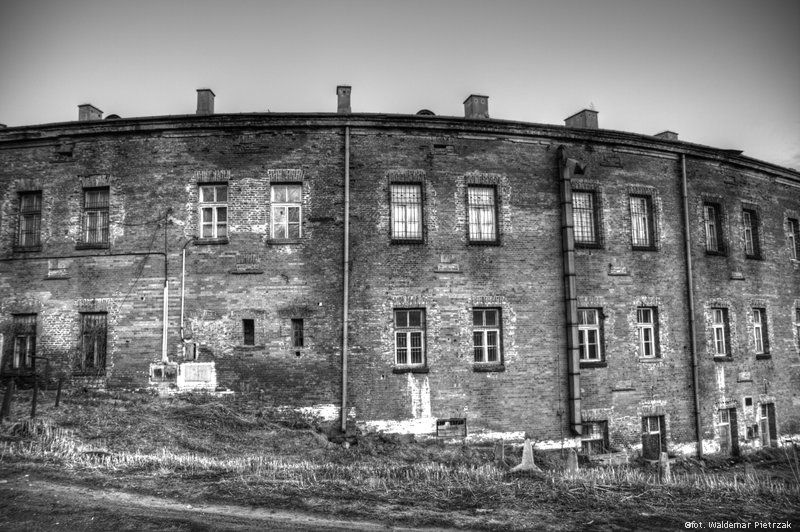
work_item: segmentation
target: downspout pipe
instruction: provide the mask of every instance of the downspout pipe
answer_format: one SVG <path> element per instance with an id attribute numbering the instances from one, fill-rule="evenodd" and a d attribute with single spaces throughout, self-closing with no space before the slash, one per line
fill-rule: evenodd
<path id="1" fill-rule="evenodd" d="M 341 409 L 341 431 L 346 433 L 347 411 L 348 360 L 348 348 L 349 292 L 349 270 L 350 266 L 349 247 L 350 175 L 350 127 L 345 125 L 344 183 L 344 225 L 343 248 L 343 297 L 342 330 L 342 386 Z"/>
<path id="2" fill-rule="evenodd" d="M 567 159 L 564 146 L 560 146 L 558 150 L 558 158 L 560 182 L 562 255 L 565 301 L 566 342 L 568 375 L 568 392 L 569 422 L 572 435 L 582 435 L 579 347 L 575 255 L 574 225 L 571 178 L 574 172 L 582 173 L 583 168 L 575 159 Z"/>
<path id="3" fill-rule="evenodd" d="M 169 293 L 168 278 L 168 234 L 169 216 L 173 209 L 169 208 L 166 213 L 164 223 L 164 277 L 163 300 L 163 315 L 162 319 L 163 323 L 162 332 L 162 351 L 161 355 L 162 363 L 168 363 L 169 361 L 167 350 L 168 318 Z"/>
<path id="4" fill-rule="evenodd" d="M 689 344 L 692 368 L 692 382 L 693 386 L 695 427 L 697 436 L 697 457 L 703 457 L 702 432 L 700 409 L 697 351 L 695 324 L 695 309 L 693 283 L 692 252 L 688 197 L 688 189 L 685 154 L 681 154 L 681 190 L 683 213 L 683 223 L 685 250 L 688 311 Z"/>
<path id="5" fill-rule="evenodd" d="M 181 282 L 180 305 L 180 336 L 182 348 L 182 356 L 185 361 L 186 350 L 185 337 L 185 288 L 186 266 L 186 249 L 189 244 L 195 241 L 196 237 L 192 237 L 182 246 L 182 261 Z"/>

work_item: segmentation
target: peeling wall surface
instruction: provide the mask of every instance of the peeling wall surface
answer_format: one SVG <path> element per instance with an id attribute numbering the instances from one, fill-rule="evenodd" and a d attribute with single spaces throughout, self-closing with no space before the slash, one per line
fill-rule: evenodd
<path id="1" fill-rule="evenodd" d="M 434 435 L 438 419 L 466 419 L 470 439 L 530 437 L 542 447 L 574 446 L 583 452 L 624 451 L 647 453 L 652 446 L 691 453 L 699 439 L 705 450 L 731 452 L 774 443 L 800 431 L 800 267 L 791 221 L 800 219 L 800 173 L 721 150 L 648 136 L 601 130 L 434 116 L 291 114 L 274 113 L 125 119 L 0 129 L 0 326 L 3 376 L 45 375 L 65 377 L 75 385 L 127 388 L 174 385 L 189 389 L 255 394 L 271 404 L 298 407 L 334 420 L 341 409 L 345 159 L 345 125 L 349 126 L 350 200 L 347 408 L 359 427 Z M 597 317 L 596 340 L 588 340 L 593 324 L 579 323 L 581 342 L 595 344 L 580 360 L 580 415 L 586 434 L 571 433 L 562 253 L 558 146 L 583 166 L 571 188 L 592 198 L 592 214 L 585 219 L 574 204 L 575 219 L 592 220 L 593 236 L 575 244 L 577 306 Z M 108 190 L 108 231 L 98 242 L 86 235 L 93 216 L 86 190 Z M 21 197 L 39 193 L 35 240 L 20 240 L 27 223 Z M 470 193 L 491 190 L 491 216 L 480 218 Z M 417 190 L 418 206 L 392 204 L 393 190 Z M 689 228 L 683 226 L 682 157 L 686 160 Z M 481 219 L 493 228 L 493 238 L 478 241 L 469 229 Z M 34 337 L 36 361 L 26 365 L 19 352 Z M 689 312 L 687 262 L 692 264 L 695 314 Z M 699 381 L 693 382 L 691 323 L 694 327 Z M 165 282 L 167 291 L 166 353 L 162 353 Z M 709 204 L 715 208 L 712 224 L 717 246 L 709 246 Z M 397 226 L 421 229 L 413 238 L 398 237 Z M 701 435 L 696 430 L 694 396 L 699 394 Z M 34 316 L 35 330 L 22 330 L 27 316 Z M 223 189 L 209 202 L 204 187 Z M 685 239 L 688 230 L 691 254 L 687 261 Z M 174 379 L 163 376 L 175 366 Z"/>

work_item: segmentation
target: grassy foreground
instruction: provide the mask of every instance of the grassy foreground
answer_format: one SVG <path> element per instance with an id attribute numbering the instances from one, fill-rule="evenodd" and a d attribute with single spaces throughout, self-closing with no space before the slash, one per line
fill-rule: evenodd
<path id="1" fill-rule="evenodd" d="M 656 529 L 684 530 L 686 522 L 800 521 L 800 474 L 796 450 L 766 450 L 746 458 L 752 465 L 745 474 L 744 462 L 725 459 L 686 460 L 676 465 L 671 483 L 660 484 L 656 472 L 635 464 L 611 468 L 582 467 L 577 474 L 566 473 L 560 453 L 535 453 L 543 473 L 517 475 L 494 465 L 492 448 L 364 434 L 348 448 L 330 442 L 318 420 L 256 401 L 226 401 L 205 397 L 159 399 L 142 393 L 79 393 L 66 397 L 55 410 L 51 391 L 41 398 L 38 418 L 27 421 L 30 392 L 20 392 L 10 421 L 0 426 L 0 475 L 24 472 L 71 483 L 173 497 L 190 503 L 211 502 L 299 509 L 334 516 L 367 519 L 395 524 L 493 530 Z M 521 450 L 505 454 L 511 464 L 519 462 Z"/>

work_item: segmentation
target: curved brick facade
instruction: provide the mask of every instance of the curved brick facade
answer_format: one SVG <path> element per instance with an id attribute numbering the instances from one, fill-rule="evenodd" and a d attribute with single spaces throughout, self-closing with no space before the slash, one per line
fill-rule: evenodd
<path id="1" fill-rule="evenodd" d="M 469 432 L 527 433 L 541 441 L 582 443 L 584 450 L 662 447 L 691 450 L 696 436 L 682 195 L 682 159 L 685 163 L 695 313 L 694 318 L 702 440 L 729 450 L 732 424 L 742 447 L 800 432 L 800 263 L 797 259 L 800 182 L 799 173 L 732 153 L 668 139 L 595 129 L 433 116 L 274 114 L 181 116 L 81 122 L 0 129 L 0 308 L 5 376 L 30 372 L 27 350 L 49 360 L 49 372 L 83 383 L 131 388 L 207 382 L 211 365 L 220 388 L 256 393 L 274 405 L 339 405 L 342 382 L 342 307 L 345 159 L 349 134 L 350 243 L 348 404 L 356 420 L 380 428 L 434 432 L 436 419 L 466 419 Z M 584 169 L 572 178 L 577 306 L 583 323 L 579 325 L 581 419 L 590 425 L 586 436 L 570 439 L 569 401 L 559 164 L 559 146 Z M 168 286 L 167 364 L 162 364 L 164 276 Z M 170 372 L 195 354 L 206 369 L 184 368 L 178 380 Z M 185 248 L 184 337 L 181 341 L 182 252 Z"/>

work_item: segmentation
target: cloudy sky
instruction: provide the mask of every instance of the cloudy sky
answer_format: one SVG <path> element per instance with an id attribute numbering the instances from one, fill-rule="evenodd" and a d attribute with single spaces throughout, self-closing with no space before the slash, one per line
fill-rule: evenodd
<path id="1" fill-rule="evenodd" d="M 800 3 L 796 0 L 493 0 L 134 0 L 1 0 L 0 9 L 0 122 L 13 126 L 76 120 L 78 104 L 90 102 L 106 112 L 128 117 L 194 113 L 197 87 L 211 87 L 217 95 L 216 112 L 335 112 L 337 83 L 353 85 L 353 112 L 413 113 L 425 107 L 441 115 L 463 116 L 463 101 L 470 93 L 487 94 L 492 118 L 555 124 L 582 108 L 593 106 L 599 113 L 600 127 L 652 135 L 668 128 L 679 133 L 681 140 L 744 151 L 746 155 L 800 170 Z"/>

